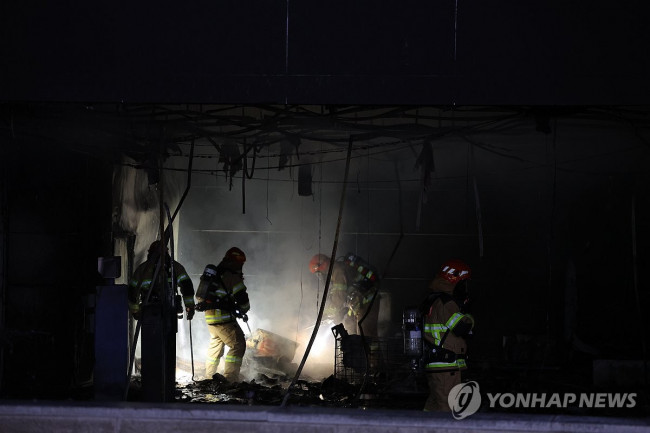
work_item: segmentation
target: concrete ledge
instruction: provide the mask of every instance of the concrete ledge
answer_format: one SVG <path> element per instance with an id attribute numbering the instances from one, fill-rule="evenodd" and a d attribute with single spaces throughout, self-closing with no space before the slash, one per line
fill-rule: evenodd
<path id="1" fill-rule="evenodd" d="M 448 414 L 405 411 L 290 407 L 286 408 L 261 406 L 193 405 L 181 404 L 111 403 L 3 402 L 0 406 L 0 433 L 60 432 L 95 433 L 211 433 L 220 430 L 237 431 L 249 433 L 302 433 L 307 432 L 330 433 L 351 433 L 370 432 L 389 433 L 506 432 L 538 432 L 633 433 L 650 432 L 650 419 L 630 419 L 557 415 L 538 415 L 478 413 L 462 420 L 455 420 Z"/>

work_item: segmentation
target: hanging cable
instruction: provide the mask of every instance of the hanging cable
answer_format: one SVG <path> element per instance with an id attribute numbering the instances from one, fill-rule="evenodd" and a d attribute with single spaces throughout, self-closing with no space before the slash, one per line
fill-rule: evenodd
<path id="1" fill-rule="evenodd" d="M 244 171 L 245 174 L 248 179 L 253 179 L 253 177 L 255 169 L 256 161 L 258 149 L 257 147 L 253 145 L 248 150 L 244 149 L 245 150 L 245 154 L 244 159 L 245 160 Z M 247 154 L 251 149 L 253 150 L 252 165 L 251 169 L 250 174 L 248 173 L 246 159 L 247 161 Z"/>
<path id="2" fill-rule="evenodd" d="M 247 175 L 247 159 L 248 161 L 247 154 L 246 144 L 244 141 L 244 154 L 243 159 L 242 182 L 242 214 L 246 214 L 246 207 L 245 186 L 245 182 Z"/>
<path id="3" fill-rule="evenodd" d="M 171 218 L 170 225 L 175 219 L 190 189 L 191 185 L 192 170 L 193 158 L 194 154 L 195 142 L 193 138 L 191 145 L 187 171 L 187 178 L 186 187 L 173 214 Z"/>
<path id="4" fill-rule="evenodd" d="M 177 281 L 175 273 L 174 265 L 175 259 L 175 251 L 173 231 L 173 226 L 172 228 L 173 221 L 172 217 L 170 213 L 168 205 L 165 203 L 164 205 L 168 220 L 168 226 L 167 230 L 169 234 L 170 252 L 171 263 L 170 268 L 172 285 L 171 287 L 172 295 L 173 299 L 177 300 L 174 296 L 176 291 Z M 191 369 L 192 373 L 191 380 L 194 381 L 195 374 L 194 367 L 193 348 L 191 320 L 188 320 L 189 324 L 190 351 L 191 359 Z M 174 312 L 176 311 L 178 306 L 176 306 L 176 310 Z"/>
<path id="5" fill-rule="evenodd" d="M 351 135 L 349 140 L 345 171 L 338 216 L 337 224 L 333 246 L 327 275 L 321 303 L 317 319 L 310 339 L 298 369 L 291 383 L 288 387 L 286 391 L 280 407 L 285 407 L 289 398 L 292 389 L 299 378 L 317 334 L 321 322 L 334 264 L 336 255 L 344 205 L 345 201 L 351 154 L 353 145 L 353 138 Z"/>
<path id="6" fill-rule="evenodd" d="M 164 217 L 163 185 L 162 176 L 162 156 L 159 156 L 159 162 L 158 167 L 160 180 L 158 185 L 159 199 L 159 235 L 161 240 L 160 245 L 159 257 L 156 263 L 156 267 L 152 278 L 150 287 L 142 304 L 143 308 L 147 305 L 154 286 L 158 280 L 158 275 L 162 269 L 162 274 L 161 283 L 163 284 L 166 279 L 165 270 L 163 265 L 165 258 L 165 250 L 166 244 L 165 240 Z M 130 381 L 135 358 L 135 354 L 141 326 L 141 320 L 138 320 L 135 331 L 129 359 L 129 367 L 127 371 L 126 390 L 125 388 L 124 400 L 127 402 L 130 385 Z M 143 281 L 141 279 L 138 283 L 138 291 L 139 291 Z M 160 155 L 162 155 L 163 144 L 161 141 L 161 150 Z"/>
<path id="7" fill-rule="evenodd" d="M 269 218 L 269 191 L 270 175 L 270 171 L 268 168 L 270 159 L 267 159 L 267 168 L 266 189 L 266 220 L 268 221 L 271 226 L 273 224 Z M 267 146 L 267 156 L 268 158 L 269 149 Z"/>

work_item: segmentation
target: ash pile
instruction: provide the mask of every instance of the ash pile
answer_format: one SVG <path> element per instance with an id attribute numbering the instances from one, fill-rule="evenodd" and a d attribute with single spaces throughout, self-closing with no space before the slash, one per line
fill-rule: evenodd
<path id="1" fill-rule="evenodd" d="M 364 363 L 355 358 L 356 354 L 366 357 L 358 348 L 336 341 L 336 353 L 331 365 L 333 374 L 325 378 L 317 379 L 301 374 L 301 378 L 294 383 L 287 401 L 293 406 L 345 407 L 386 407 L 395 408 L 396 401 L 394 393 L 400 391 L 399 408 L 421 408 L 422 384 L 415 383 L 407 361 L 401 359 L 391 363 L 383 362 L 378 369 L 375 353 L 371 352 L 372 366 L 366 370 Z M 292 362 L 299 343 L 260 328 L 247 338 L 247 349 L 243 362 L 241 376 L 249 379 L 238 382 L 228 382 L 221 374 L 177 384 L 175 398 L 177 402 L 280 406 L 299 366 Z M 371 341 L 370 347 L 380 347 L 384 356 L 389 353 L 389 341 Z M 413 390 L 405 399 L 402 391 L 407 388 Z M 195 371 L 200 378 L 202 368 Z M 342 356 L 347 345 L 344 364 Z M 402 341 L 396 341 L 401 347 Z"/>

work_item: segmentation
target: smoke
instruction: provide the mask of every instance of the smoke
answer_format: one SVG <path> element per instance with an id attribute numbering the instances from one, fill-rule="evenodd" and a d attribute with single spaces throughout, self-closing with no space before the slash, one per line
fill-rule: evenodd
<path id="1" fill-rule="evenodd" d="M 207 264 L 218 264 L 226 251 L 235 245 L 248 255 L 243 271 L 251 306 L 248 324 L 238 321 L 246 335 L 259 329 L 268 331 L 299 343 L 292 362 L 297 367 L 302 360 L 315 327 L 325 284 L 308 271 L 308 263 L 312 256 L 319 253 L 331 255 L 338 220 L 345 162 L 339 158 L 334 162 L 312 163 L 312 196 L 298 195 L 298 169 L 289 167 L 281 171 L 260 169 L 265 163 L 259 161 L 251 179 L 243 178 L 240 171 L 232 180 L 220 171 L 215 171 L 216 157 L 195 159 L 191 188 L 177 217 L 175 231 L 176 258 L 189 272 L 196 290 L 203 270 Z M 388 156 L 378 160 L 358 155 L 352 160 L 336 256 L 340 257 L 350 251 L 358 254 L 381 270 L 399 239 L 400 218 L 399 193 L 395 172 L 396 164 L 401 171 L 400 178 L 413 177 L 411 155 L 405 150 L 395 153 L 408 156 L 408 164 L 399 164 Z M 203 370 L 210 337 L 202 312 L 197 312 L 190 327 L 187 320 L 179 321 L 177 340 L 177 357 L 185 372 L 194 367 L 195 376 L 200 377 Z M 302 374 L 319 379 L 333 374 L 335 363 L 335 341 L 331 329 L 337 323 L 318 323 L 318 331 Z M 157 215 L 151 204 L 143 207 L 135 195 L 123 197 L 123 217 L 140 239 L 150 236 L 146 242 L 138 243 L 140 252 L 157 233 Z M 170 177 L 165 190 L 177 200 L 187 183 L 181 170 Z M 182 167 L 187 164 L 187 158 L 175 157 L 166 161 L 166 167 Z M 144 182 L 133 177 L 139 175 L 128 172 L 123 181 L 125 185 L 134 182 L 144 188 Z M 410 297 L 419 301 L 421 291 L 413 290 L 403 297 L 406 303 Z M 390 331 L 398 325 L 392 316 L 384 319 L 392 323 Z M 381 302 L 382 307 L 390 314 L 390 302 Z M 370 188 L 370 181 L 378 181 L 379 188 Z M 421 263 L 427 273 L 430 266 Z M 157 198 L 147 197 L 148 204 Z M 417 203 L 411 200 L 410 207 L 416 207 Z M 388 294 L 389 282 L 384 288 Z"/>
<path id="2" fill-rule="evenodd" d="M 581 118 L 558 121 L 562 147 L 537 133 L 525 120 L 509 122 L 507 130 L 476 125 L 469 142 L 460 134 L 443 135 L 432 141 L 426 191 L 415 165 L 417 155 L 408 140 L 383 148 L 364 147 L 366 142 L 355 143 L 337 253 L 337 257 L 353 251 L 380 270 L 382 295 L 380 315 L 385 308 L 385 336 L 399 337 L 402 308 L 418 304 L 428 291 L 426 286 L 441 263 L 451 257 L 461 257 L 473 267 L 475 293 L 493 293 L 505 286 L 519 286 L 521 281 L 531 281 L 506 308 L 485 294 L 475 305 L 477 317 L 498 317 L 503 308 L 518 311 L 518 318 L 507 326 L 529 326 L 546 323 L 552 304 L 544 297 L 558 272 L 552 269 L 574 243 L 581 275 L 601 275 L 602 264 L 581 246 L 603 239 L 601 228 L 611 223 L 605 216 L 623 215 L 630 188 L 611 189 L 613 176 L 642 173 L 648 149 L 620 128 Z M 344 168 L 344 147 L 301 141 L 298 153 L 281 152 L 280 144 L 261 149 L 253 171 L 252 156 L 248 163 L 249 180 L 241 171 L 226 179 L 214 146 L 197 143 L 191 189 L 177 217 L 175 231 L 176 259 L 186 267 L 196 288 L 205 265 L 218 263 L 227 249 L 235 245 L 246 251 L 245 279 L 251 303 L 248 323 L 253 332 L 261 328 L 300 343 L 292 362 L 300 363 L 315 324 L 323 291 L 322 285 L 307 269 L 308 260 L 316 253 L 331 254 L 339 209 Z M 124 230 L 137 235 L 135 265 L 142 261 L 147 244 L 158 236 L 157 194 L 149 188 L 143 170 L 125 169 L 116 179 L 117 220 Z M 177 356 L 186 364 L 193 354 L 196 368 L 203 365 L 209 337 L 202 313 L 197 313 L 192 324 L 192 351 L 187 320 L 179 322 Z M 334 343 L 329 324 L 322 324 L 306 365 L 334 365 Z M 180 169 L 166 184 L 165 195 L 175 204 L 186 184 L 185 173 Z M 291 164 L 311 164 L 311 188 L 300 188 L 299 180 L 310 177 Z M 187 156 L 169 158 L 165 167 L 185 168 Z M 278 170 L 278 154 L 287 159 L 282 170 Z M 609 234 L 623 244 L 625 240 L 614 230 Z M 327 135 L 341 132 L 328 123 Z M 616 227 L 627 227 L 629 220 L 621 218 Z M 432 122 L 429 132 L 437 130 L 441 122 Z M 614 260 L 625 256 L 622 247 L 615 255 Z M 484 253 L 479 248 L 479 239 L 485 238 Z M 312 191 L 312 196 L 299 195 L 299 191 Z M 477 215 L 481 215 L 481 231 L 479 235 Z M 416 146 L 422 140 L 410 134 Z M 479 195 L 482 209 L 476 213 Z M 600 278 L 591 283 L 604 286 Z"/>
<path id="3" fill-rule="evenodd" d="M 178 258 L 191 275 L 196 288 L 205 265 L 218 263 L 225 252 L 234 245 L 240 248 L 248 255 L 243 271 L 251 306 L 248 325 L 253 333 L 260 328 L 299 343 L 292 362 L 297 366 L 302 359 L 315 326 L 324 290 L 323 283 L 308 270 L 308 263 L 312 256 L 319 253 L 330 255 L 334 239 L 342 188 L 341 182 L 342 162 L 334 164 L 316 166 L 313 173 L 314 183 L 312 196 L 298 196 L 297 169 L 264 172 L 264 178 L 245 179 L 235 178 L 232 187 L 222 174 L 196 176 L 190 193 L 181 212 L 179 233 Z M 320 378 L 333 374 L 335 341 L 331 329 L 334 323 L 319 323 L 319 331 L 310 352 L 303 371 L 304 376 Z M 343 217 L 347 225 L 341 229 L 358 234 L 341 235 L 337 256 L 363 248 L 366 255 L 367 237 L 355 225 L 368 223 L 368 218 L 352 218 L 360 197 L 367 204 L 367 190 L 361 193 L 352 185 L 348 192 L 348 212 Z M 192 337 L 195 364 L 203 366 L 209 337 L 202 313 L 197 313 L 192 324 Z M 178 357 L 188 358 L 189 328 L 184 326 L 179 331 Z M 240 325 L 247 335 L 250 330 L 240 319 Z"/>

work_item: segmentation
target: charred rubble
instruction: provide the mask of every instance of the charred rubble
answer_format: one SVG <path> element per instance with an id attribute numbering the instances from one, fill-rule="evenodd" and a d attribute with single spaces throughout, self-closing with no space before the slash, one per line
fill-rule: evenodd
<path id="1" fill-rule="evenodd" d="M 402 340 L 382 339 L 377 347 L 383 352 L 382 362 L 378 362 L 379 357 L 372 350 L 367 358 L 360 346 L 362 342 L 355 339 L 337 339 L 334 363 L 334 374 L 319 380 L 302 373 L 299 379 L 294 381 L 298 366 L 292 362 L 298 343 L 268 331 L 259 328 L 247 340 L 247 350 L 242 367 L 242 376 L 249 379 L 237 382 L 230 382 L 218 372 L 211 378 L 204 378 L 204 368 L 177 358 L 177 367 L 192 378 L 176 384 L 174 400 L 180 403 L 208 403 L 246 405 L 281 406 L 290 387 L 290 392 L 286 403 L 295 406 L 310 406 L 352 408 L 359 407 L 377 407 L 421 409 L 423 400 L 426 396 L 426 382 L 412 370 L 407 358 L 392 359 L 385 354 L 402 352 L 390 344 L 402 346 Z M 141 393 L 141 377 L 137 374 L 132 377 L 128 395 L 130 401 L 139 401 Z"/>

